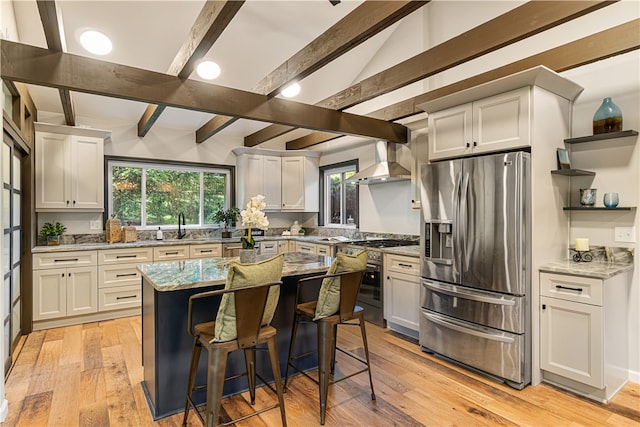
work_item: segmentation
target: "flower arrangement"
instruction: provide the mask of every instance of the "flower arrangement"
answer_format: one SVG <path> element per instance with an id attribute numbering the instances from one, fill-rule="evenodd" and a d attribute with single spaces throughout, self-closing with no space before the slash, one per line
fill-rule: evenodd
<path id="1" fill-rule="evenodd" d="M 262 195 L 258 195 L 251 198 L 247 205 L 247 208 L 240 213 L 243 226 L 248 226 L 247 236 L 242 238 L 242 243 L 243 249 L 255 249 L 255 242 L 251 234 L 252 227 L 265 228 L 269 227 L 269 222 L 263 210 L 265 209 L 266 205 L 264 201 L 265 197 Z"/>

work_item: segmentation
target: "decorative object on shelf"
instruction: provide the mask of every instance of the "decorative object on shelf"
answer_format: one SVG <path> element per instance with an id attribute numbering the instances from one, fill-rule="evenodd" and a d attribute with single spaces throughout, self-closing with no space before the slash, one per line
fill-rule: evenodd
<path id="1" fill-rule="evenodd" d="M 596 112 L 593 118 L 593 131 L 594 135 L 612 132 L 618 132 L 622 131 L 622 113 L 616 104 L 614 104 L 610 97 L 606 97 Z"/>
<path id="2" fill-rule="evenodd" d="M 226 210 L 222 208 L 217 209 L 214 213 L 213 219 L 219 224 L 222 224 L 223 228 L 222 234 L 222 238 L 231 238 L 231 231 L 227 228 L 232 225 L 237 221 L 239 213 L 240 213 L 239 209 L 235 207 L 232 207 Z"/>
<path id="3" fill-rule="evenodd" d="M 586 189 L 580 189 L 580 201 L 581 205 L 586 206 L 593 206 L 595 205 L 596 195 L 597 189 L 593 188 L 590 188 Z"/>
<path id="4" fill-rule="evenodd" d="M 266 208 L 265 199 L 264 195 L 258 195 L 251 198 L 247 205 L 247 208 L 240 213 L 242 220 L 242 226 L 248 226 L 247 235 L 242 238 L 242 243 L 243 249 L 255 249 L 255 240 L 253 239 L 251 231 L 252 227 L 268 228 L 269 222 L 263 210 Z"/>
<path id="5" fill-rule="evenodd" d="M 557 151 L 558 169 L 561 170 L 566 170 L 571 169 L 570 161 L 569 156 L 568 150 L 562 148 L 558 148 Z"/>
<path id="6" fill-rule="evenodd" d="M 42 227 L 40 231 L 40 236 L 45 237 L 48 245 L 60 245 L 60 237 L 66 230 L 65 226 L 59 222 L 52 223 L 50 222 L 45 222 Z"/>
<path id="7" fill-rule="evenodd" d="M 576 252 L 573 256 L 573 262 L 590 262 L 593 258 L 590 252 L 589 242 L 589 238 L 575 238 L 575 252 Z"/>
<path id="8" fill-rule="evenodd" d="M 614 208 L 618 206 L 619 202 L 619 197 L 618 193 L 605 193 L 603 199 L 603 203 L 606 208 Z"/>
<path id="9" fill-rule="evenodd" d="M 125 243 L 131 242 L 135 242 L 137 239 L 137 232 L 136 227 L 132 225 L 132 221 L 128 220 L 130 221 L 127 221 L 127 225 L 122 228 L 122 239 L 121 241 Z"/>
<path id="10" fill-rule="evenodd" d="M 105 229 L 106 238 L 106 242 L 109 243 L 120 242 L 122 232 L 121 221 L 115 217 L 115 214 L 112 214 L 110 219 L 107 219 Z"/>

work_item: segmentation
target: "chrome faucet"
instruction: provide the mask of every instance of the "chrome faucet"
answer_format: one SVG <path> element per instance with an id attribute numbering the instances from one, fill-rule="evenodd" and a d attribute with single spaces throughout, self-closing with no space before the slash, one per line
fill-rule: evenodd
<path id="1" fill-rule="evenodd" d="M 178 239 L 182 239 L 186 234 L 186 230 L 182 230 L 181 226 L 185 226 L 185 216 L 183 212 L 180 212 L 178 216 L 178 233 L 177 237 Z"/>

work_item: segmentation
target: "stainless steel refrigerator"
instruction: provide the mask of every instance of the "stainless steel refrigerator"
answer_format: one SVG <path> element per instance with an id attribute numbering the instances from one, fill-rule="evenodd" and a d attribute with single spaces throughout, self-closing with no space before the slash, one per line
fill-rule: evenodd
<path id="1" fill-rule="evenodd" d="M 531 231 L 530 204 L 530 155 L 524 151 L 430 163 L 421 169 L 421 199 L 422 212 L 421 231 L 421 307 L 419 340 L 423 350 L 441 355 L 501 380 L 520 390 L 531 381 L 531 276 L 530 235 Z"/>

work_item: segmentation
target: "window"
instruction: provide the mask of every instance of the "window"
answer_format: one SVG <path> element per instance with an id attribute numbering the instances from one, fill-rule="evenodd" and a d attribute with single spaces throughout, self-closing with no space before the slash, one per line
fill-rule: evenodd
<path id="1" fill-rule="evenodd" d="M 125 223 L 130 220 L 135 226 L 151 228 L 166 225 L 177 225 L 179 213 L 184 213 L 186 225 L 199 226 L 210 226 L 216 223 L 213 219 L 214 212 L 219 208 L 227 208 L 231 206 L 232 183 L 231 181 L 233 167 L 210 167 L 176 164 L 170 164 L 108 159 L 107 172 L 109 212 Z"/>
<path id="2" fill-rule="evenodd" d="M 320 223 L 325 226 L 351 226 L 355 227 L 358 223 L 358 193 L 357 185 L 353 183 L 345 183 L 345 180 L 353 176 L 357 171 L 357 161 L 353 161 L 327 166 L 321 168 L 322 184 L 322 202 L 323 208 L 321 214 Z"/>

